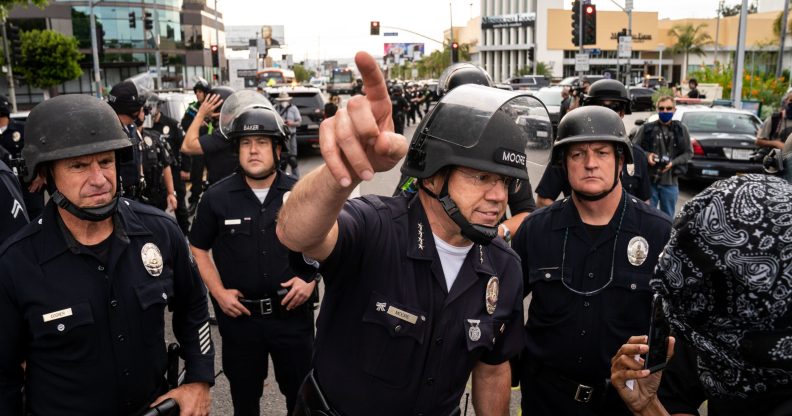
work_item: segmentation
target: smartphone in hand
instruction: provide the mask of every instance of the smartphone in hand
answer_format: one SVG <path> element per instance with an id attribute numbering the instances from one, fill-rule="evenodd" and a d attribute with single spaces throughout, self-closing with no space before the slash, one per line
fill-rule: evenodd
<path id="1" fill-rule="evenodd" d="M 663 310 L 663 297 L 656 293 L 653 297 L 651 308 L 651 317 L 648 341 L 649 351 L 644 357 L 644 368 L 649 369 L 651 373 L 661 370 L 666 367 L 668 352 L 668 341 L 670 334 L 670 327 L 665 317 Z"/>

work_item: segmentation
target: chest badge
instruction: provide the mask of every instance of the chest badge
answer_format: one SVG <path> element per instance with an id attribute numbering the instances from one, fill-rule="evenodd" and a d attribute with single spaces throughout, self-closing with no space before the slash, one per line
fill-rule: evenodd
<path id="1" fill-rule="evenodd" d="M 469 322 L 471 326 L 469 330 L 468 335 L 471 341 L 478 341 L 481 337 L 481 330 L 478 325 L 479 325 L 481 321 L 480 320 L 468 319 L 468 324 Z"/>
<path id="2" fill-rule="evenodd" d="M 635 164 L 627 164 L 626 166 L 627 172 L 629 176 L 633 176 L 635 173 Z"/>
<path id="3" fill-rule="evenodd" d="M 141 256 L 143 264 L 146 270 L 152 277 L 159 277 L 163 270 L 163 261 L 161 253 L 158 247 L 152 243 L 146 243 L 141 250 Z"/>
<path id="4" fill-rule="evenodd" d="M 648 256 L 649 245 L 646 239 L 640 236 L 636 236 L 631 239 L 628 244 L 627 251 L 627 257 L 630 263 L 635 266 L 641 266 L 645 261 Z"/>
<path id="5" fill-rule="evenodd" d="M 499 280 L 497 276 L 492 276 L 489 280 L 486 287 L 485 296 L 485 301 L 487 313 L 491 315 L 495 312 L 497 305 L 498 298 L 499 294 Z"/>
<path id="6" fill-rule="evenodd" d="M 153 146 L 153 141 L 151 137 L 147 136 L 145 136 L 143 140 L 148 148 Z"/>
<path id="7" fill-rule="evenodd" d="M 12 133 L 12 140 L 15 142 L 19 142 L 21 139 L 21 133 L 17 131 L 16 131 Z"/>
<path id="8" fill-rule="evenodd" d="M 168 135 L 170 131 L 170 127 L 166 125 L 166 126 L 163 127 L 162 134 Z"/>

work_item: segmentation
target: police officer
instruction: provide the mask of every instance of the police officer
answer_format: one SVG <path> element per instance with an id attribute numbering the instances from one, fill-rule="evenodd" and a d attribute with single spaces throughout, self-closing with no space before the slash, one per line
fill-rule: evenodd
<path id="1" fill-rule="evenodd" d="M 536 203 L 534 199 L 530 179 L 512 181 L 509 187 L 508 204 L 511 216 L 500 224 L 498 228 L 499 235 L 509 243 L 513 232 L 516 231 L 524 218 L 536 209 Z M 466 84 L 482 85 L 491 87 L 493 83 L 488 73 L 482 68 L 469 63 L 458 63 L 450 66 L 441 74 L 437 88 L 440 96 L 444 95 L 455 87 Z M 403 174 L 397 192 L 415 190 L 415 181 L 411 178 L 408 183 L 406 178 Z M 417 132 L 421 131 L 422 127 L 418 126 Z"/>
<path id="2" fill-rule="evenodd" d="M 213 128 L 211 133 L 199 136 L 200 128 L 199 123 L 192 123 L 186 132 L 181 151 L 189 155 L 203 155 L 207 173 L 207 180 L 210 185 L 231 174 L 237 169 L 239 163 L 232 144 L 219 130 L 219 110 L 221 103 L 235 92 L 231 88 L 220 86 L 212 89 L 200 107 L 196 115 L 198 121 L 210 118 Z"/>
<path id="3" fill-rule="evenodd" d="M 180 151 L 184 137 L 177 121 L 164 114 L 160 110 L 160 105 L 164 102 L 154 94 L 147 104 L 149 105 L 152 122 L 152 130 L 158 132 L 168 145 L 171 156 L 171 174 L 177 202 L 175 213 L 177 222 L 185 235 L 189 232 L 189 217 L 186 202 L 186 190 L 185 181 L 189 180 L 190 176 L 190 160 L 189 156 L 185 155 Z"/>
<path id="4" fill-rule="evenodd" d="M 590 85 L 589 92 L 584 99 L 584 106 L 596 105 L 610 108 L 617 113 L 623 120 L 624 114 L 631 114 L 631 101 L 628 91 L 622 83 L 616 80 L 608 79 L 601 79 Z M 625 191 L 643 201 L 649 201 L 651 197 L 651 184 L 646 153 L 637 145 L 632 146 L 633 163 L 625 164 L 621 176 L 622 187 Z M 562 167 L 552 165 L 547 167 L 537 187 L 537 204 L 542 207 L 550 205 L 562 192 L 566 196 L 570 195 L 571 190 Z"/>
<path id="5" fill-rule="evenodd" d="M 5 96 L 0 95 L 0 144 L 8 154 L 3 156 L 2 160 L 7 164 L 16 175 L 19 181 L 24 199 L 24 203 L 27 210 L 27 214 L 29 218 L 36 218 L 41 212 L 44 205 L 44 183 L 36 179 L 29 183 L 25 182 L 24 177 L 25 162 L 22 157 L 22 151 L 25 144 L 24 128 L 24 124 L 13 120 L 10 116 L 11 108 L 9 101 Z"/>
<path id="6" fill-rule="evenodd" d="M 173 211 L 177 204 L 174 182 L 171 166 L 173 158 L 170 146 L 164 139 L 159 131 L 144 127 L 147 123 L 138 126 L 138 132 L 141 138 L 140 147 L 142 168 L 146 185 L 141 194 L 141 201 L 163 210 Z M 147 111 L 141 111 L 137 116 L 142 118 Z M 144 117 L 149 117 L 148 124 L 152 123 L 149 114 Z"/>
<path id="7" fill-rule="evenodd" d="M 278 159 L 288 140 L 288 129 L 272 107 L 245 108 L 241 114 L 229 114 L 230 124 L 228 135 L 238 150 L 240 169 L 209 188 L 201 199 L 190 236 L 191 248 L 204 281 L 210 292 L 223 342 L 223 370 L 229 381 L 235 416 L 260 415 L 259 404 L 268 370 L 268 356 L 272 357 L 277 381 L 281 391 L 286 397 L 288 414 L 292 414 L 300 384 L 310 370 L 313 336 L 313 310 L 308 300 L 316 285 L 312 275 L 305 282 L 290 268 L 287 249 L 279 242 L 275 233 L 275 221 L 285 195 L 297 180 L 278 169 Z"/>
<path id="8" fill-rule="evenodd" d="M 348 107 L 323 123 L 320 134 L 325 164 L 300 179 L 282 208 L 277 227 L 278 237 L 288 248 L 303 253 L 299 261 L 318 262 L 326 287 L 318 325 L 313 371 L 302 386 L 295 414 L 396 415 L 458 415 L 461 396 L 472 370 L 473 376 L 473 403 L 477 414 L 507 414 L 511 379 L 508 361 L 523 345 L 521 282 L 517 257 L 497 235 L 497 225 L 506 208 L 507 184 L 513 178 L 527 178 L 524 152 L 528 135 L 514 121 L 515 113 L 544 110 L 535 98 L 478 86 L 462 86 L 447 94 L 434 110 L 424 133 L 415 137 L 402 169 L 406 175 L 421 178 L 418 195 L 390 197 L 369 196 L 345 202 L 356 185 L 373 177 L 375 171 L 389 171 L 402 157 L 407 149 L 404 137 L 393 133 L 385 83 L 374 58 L 360 51 L 355 59 L 366 84 L 366 97 L 352 97 Z M 462 114 L 476 113 L 469 123 L 459 123 L 460 109 Z"/>
<path id="9" fill-rule="evenodd" d="M 532 213 L 522 224 L 511 245 L 522 259 L 525 293 L 532 295 L 526 326 L 527 346 L 522 355 L 521 391 L 523 413 L 534 415 L 610 415 L 629 414 L 617 394 L 606 386 L 612 353 L 631 335 L 648 332 L 651 295 L 649 280 L 659 253 L 669 237 L 670 218 L 624 191 L 620 179 L 621 166 L 633 160 L 622 120 L 616 113 L 600 106 L 585 106 L 571 111 L 558 125 L 558 140 L 553 144 L 551 162 L 562 167 L 572 188 L 572 196 Z"/>
<path id="10" fill-rule="evenodd" d="M 209 331 L 206 294 L 184 238 L 173 220 L 160 211 L 119 196 L 117 164 L 131 157 L 130 142 L 112 109 L 105 102 L 83 95 L 62 95 L 38 104 L 30 113 L 26 128 L 29 141 L 23 152 L 28 168 L 28 180 L 37 175 L 45 177 L 51 197 L 41 216 L 7 241 L 0 252 L 0 326 L 4 338 L 0 346 L 0 415 L 23 415 L 23 386 L 26 415 L 139 415 L 152 404 L 173 397 L 181 408 L 181 415 L 207 415 L 210 403 L 209 388 L 213 381 L 214 350 Z M 186 371 L 183 385 L 168 392 L 164 375 L 167 364 L 164 335 L 164 307 L 173 311 L 173 330 L 182 347 Z"/>
<path id="11" fill-rule="evenodd" d="M 404 90 L 403 86 L 399 84 L 395 84 L 390 89 L 390 95 L 392 110 L 391 108 L 392 119 L 396 134 L 403 134 L 406 119 L 406 115 L 410 108 L 410 104 L 404 96 Z"/>
<path id="12" fill-rule="evenodd" d="M 3 215 L 0 215 L 0 244 L 29 222 L 29 219 L 20 185 L 17 177 L 5 163 L 0 160 L 0 209 Z"/>
<path id="13" fill-rule="evenodd" d="M 189 214 L 194 215 L 196 207 L 204 188 L 203 179 L 205 167 L 203 155 L 185 155 L 185 159 L 190 160 L 187 164 L 190 168 L 190 181 Z M 180 123 L 183 132 L 189 130 L 200 106 L 211 89 L 210 84 L 204 79 L 199 77 L 193 87 L 193 90 L 196 96 L 196 101 L 190 103 Z M 199 120 L 200 127 L 199 136 L 212 133 L 212 128 L 211 124 L 205 124 L 204 120 Z M 174 147 L 174 151 L 180 148 Z"/>
<path id="14" fill-rule="evenodd" d="M 143 118 L 141 114 L 145 100 L 139 93 L 135 84 L 130 81 L 124 81 L 113 86 L 108 95 L 107 101 L 116 113 L 126 132 L 132 144 L 132 158 L 121 162 L 118 167 L 120 178 L 119 188 L 123 191 L 124 196 L 130 199 L 140 200 L 145 185 L 140 148 L 141 138 L 137 128 L 143 125 Z"/>

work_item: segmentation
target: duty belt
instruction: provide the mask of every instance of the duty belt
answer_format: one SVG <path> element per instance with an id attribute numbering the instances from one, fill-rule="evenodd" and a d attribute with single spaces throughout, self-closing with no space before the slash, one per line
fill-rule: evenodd
<path id="1" fill-rule="evenodd" d="M 264 298 L 255 300 L 247 299 L 239 299 L 240 303 L 242 303 L 252 314 L 267 315 L 273 315 L 273 300 L 270 298 Z"/>
<path id="2" fill-rule="evenodd" d="M 600 383 L 588 383 L 593 385 L 584 384 L 566 377 L 555 370 L 539 363 L 534 362 L 529 359 L 525 359 L 523 364 L 532 374 L 537 376 L 545 382 L 553 387 L 566 396 L 571 398 L 577 402 L 587 404 L 597 403 L 605 396 L 606 382 Z"/>

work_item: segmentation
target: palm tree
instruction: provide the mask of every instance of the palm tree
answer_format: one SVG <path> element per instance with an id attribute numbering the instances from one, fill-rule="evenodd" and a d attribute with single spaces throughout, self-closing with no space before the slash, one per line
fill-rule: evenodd
<path id="1" fill-rule="evenodd" d="M 673 54 L 684 53 L 684 65 L 682 78 L 686 80 L 689 54 L 693 53 L 700 56 L 705 54 L 702 47 L 712 42 L 711 36 L 702 30 L 708 25 L 703 23 L 695 26 L 691 24 L 679 24 L 675 25 L 668 31 L 668 35 L 676 39 L 675 43 L 670 49 Z"/>

